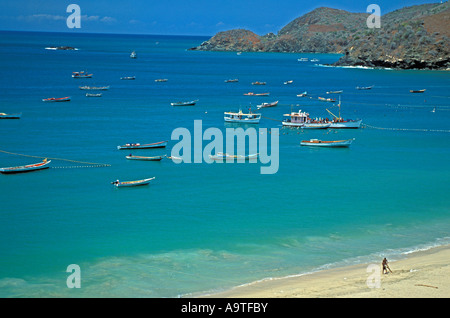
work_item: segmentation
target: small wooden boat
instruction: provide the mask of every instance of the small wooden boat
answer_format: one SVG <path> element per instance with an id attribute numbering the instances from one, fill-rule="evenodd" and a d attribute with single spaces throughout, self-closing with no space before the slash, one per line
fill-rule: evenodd
<path id="1" fill-rule="evenodd" d="M 11 174 L 28 172 L 46 169 L 49 168 L 49 163 L 50 165 L 51 160 L 44 159 L 42 162 L 34 164 L 19 166 L 14 167 L 0 168 L 0 173 L 7 174 Z"/>
<path id="2" fill-rule="evenodd" d="M 92 78 L 93 74 L 90 74 L 86 72 L 82 71 L 80 72 L 73 72 L 72 75 L 73 78 Z"/>
<path id="3" fill-rule="evenodd" d="M 20 119 L 20 118 L 22 114 L 23 113 L 16 113 L 12 114 L 0 113 L 0 119 Z"/>
<path id="4" fill-rule="evenodd" d="M 301 141 L 300 145 L 305 146 L 326 147 L 349 147 L 355 138 L 351 139 L 345 140 L 327 141 L 324 141 L 316 139 L 310 139 L 309 141 L 305 140 Z"/>
<path id="5" fill-rule="evenodd" d="M 227 79 L 229 80 L 225 80 L 225 84 L 226 83 L 238 82 L 238 79 Z"/>
<path id="6" fill-rule="evenodd" d="M 290 81 L 286 81 L 285 80 L 284 85 L 291 84 L 293 83 L 293 80 L 288 80 Z"/>
<path id="7" fill-rule="evenodd" d="M 304 62 L 308 61 L 308 58 L 299 58 L 298 61 L 300 62 Z"/>
<path id="8" fill-rule="evenodd" d="M 155 82 L 166 82 L 169 80 L 167 79 L 156 79 Z"/>
<path id="9" fill-rule="evenodd" d="M 300 94 L 297 94 L 297 97 L 306 97 L 307 96 L 307 92 L 306 91 Z"/>
<path id="10" fill-rule="evenodd" d="M 124 80 L 135 80 L 135 76 L 131 76 L 127 77 L 122 77 L 119 79 Z"/>
<path id="11" fill-rule="evenodd" d="M 266 85 L 266 82 L 262 82 L 256 81 L 257 82 L 252 82 L 252 85 Z"/>
<path id="12" fill-rule="evenodd" d="M 131 154 L 128 156 L 126 156 L 126 159 L 131 160 L 149 161 L 160 161 L 166 156 L 155 156 L 151 157 L 139 156 L 135 156 Z"/>
<path id="13" fill-rule="evenodd" d="M 171 106 L 191 106 L 195 105 L 198 100 L 192 100 L 194 101 L 181 102 L 177 102 L 171 103 Z"/>
<path id="14" fill-rule="evenodd" d="M 101 97 L 102 95 L 102 93 L 86 93 L 86 97 Z"/>
<path id="15" fill-rule="evenodd" d="M 336 99 L 330 98 L 328 98 L 318 97 L 319 100 L 329 102 L 336 102 Z"/>
<path id="16" fill-rule="evenodd" d="M 117 149 L 121 150 L 126 149 L 140 149 L 159 148 L 163 148 L 167 146 L 168 141 L 163 141 L 159 142 L 147 144 L 133 143 L 128 143 L 124 145 L 118 146 L 117 145 Z"/>
<path id="17" fill-rule="evenodd" d="M 421 89 L 423 90 L 410 90 L 411 93 L 423 93 L 427 90 L 425 89 Z"/>
<path id="18" fill-rule="evenodd" d="M 54 98 L 53 97 L 51 98 L 42 99 L 42 101 L 47 102 L 65 102 L 70 101 L 70 97 Z"/>
<path id="19" fill-rule="evenodd" d="M 141 179 L 143 180 L 129 181 L 124 181 L 122 182 L 118 180 L 111 182 L 115 187 L 130 187 L 137 186 L 148 185 L 150 182 L 151 181 L 155 179 L 155 177 L 151 177 L 153 178 Z"/>
<path id="20" fill-rule="evenodd" d="M 369 90 L 373 88 L 375 86 L 371 85 L 373 86 L 359 87 L 359 86 L 355 88 L 358 90 Z"/>
<path id="21" fill-rule="evenodd" d="M 244 95 L 249 96 L 268 96 L 271 94 L 269 93 L 256 93 L 251 92 L 247 93 L 244 93 Z"/>
<path id="22" fill-rule="evenodd" d="M 220 152 L 215 155 L 209 155 L 209 157 L 213 160 L 218 161 L 234 159 L 243 160 L 257 159 L 259 155 L 258 153 L 244 156 L 240 155 L 230 155 L 226 153 L 222 153 Z"/>
<path id="23" fill-rule="evenodd" d="M 278 102 L 279 101 L 274 101 L 276 102 L 268 103 L 263 103 L 259 105 L 257 105 L 257 107 L 258 109 L 268 107 L 273 107 L 277 106 Z"/>
<path id="24" fill-rule="evenodd" d="M 329 91 L 325 93 L 327 94 L 340 94 L 344 91 L 343 90 L 339 90 L 337 91 Z"/>
<path id="25" fill-rule="evenodd" d="M 99 87 L 89 86 L 80 86 L 79 89 L 82 90 L 107 90 L 111 87 L 109 86 L 103 86 Z"/>

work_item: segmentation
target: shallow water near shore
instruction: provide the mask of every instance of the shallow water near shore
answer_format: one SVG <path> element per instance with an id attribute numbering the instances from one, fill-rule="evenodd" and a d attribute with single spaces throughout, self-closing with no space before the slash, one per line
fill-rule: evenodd
<path id="1" fill-rule="evenodd" d="M 301 274 L 324 268 L 377 260 L 387 255 L 394 259 L 410 251 L 449 243 L 450 201 L 448 194 L 450 151 L 450 74 L 444 71 L 407 71 L 325 67 L 309 62 L 298 62 L 299 57 L 318 58 L 321 64 L 331 64 L 340 57 L 334 54 L 300 54 L 209 52 L 187 51 L 207 39 L 199 37 L 141 36 L 0 32 L 0 66 L 6 76 L 0 78 L 0 112 L 11 113 L 22 112 L 21 120 L 1 120 L 0 126 L 0 167 L 6 167 L 37 162 L 41 159 L 14 155 L 13 153 L 110 165 L 90 168 L 88 164 L 54 160 L 50 169 L 26 174 L 0 175 L 1 210 L 0 217 L 0 296 L 5 297 L 174 297 L 195 295 L 229 288 L 267 278 Z M 181 126 L 193 131 L 194 120 L 202 120 L 203 128 L 216 127 L 224 131 L 223 113 L 251 107 L 278 100 L 279 106 L 260 110 L 263 116 L 258 128 L 279 128 L 279 168 L 276 174 L 260 174 L 261 163 L 229 164 L 176 164 L 166 158 L 159 162 L 138 162 L 124 159 L 130 152 L 117 150 L 117 146 L 130 142 L 148 143 L 169 140 L 168 148 L 135 151 L 135 155 L 152 156 L 168 154 L 177 141 L 170 140 L 173 130 Z M 316 117 L 331 117 L 326 109 L 333 105 L 316 100 L 334 90 L 343 90 L 341 111 L 344 118 L 361 118 L 368 127 L 355 130 L 303 130 L 281 128 L 283 114 L 301 109 Z M 356 139 L 349 149 L 318 149 L 300 146 L 300 140 L 311 139 Z M 134 180 L 155 176 L 155 180 L 148 186 L 116 190 L 109 182 L 116 180 Z M 81 289 L 69 289 L 66 284 L 69 264 L 78 264 L 81 269 Z M 100 98 L 87 98 L 80 85 L 111 86 Z M 42 98 L 71 96 L 71 101 L 64 103 L 42 103 Z M 170 102 L 199 99 L 193 107 L 171 107 Z M 72 79 L 72 72 L 84 70 L 93 73 L 92 79 Z M 79 51 L 52 51 L 44 47 L 66 45 L 77 47 Z M 243 96 L 249 92 L 271 92 L 269 97 Z M 424 94 L 410 94 L 410 89 L 427 89 Z M 372 86 L 370 91 L 355 90 L 357 86 Z M 295 96 L 307 90 L 311 99 Z M 136 81 L 119 80 L 125 76 L 136 76 Z M 254 81 L 267 82 L 263 87 L 250 85 Z M 128 57 L 134 49 L 139 56 L 135 60 Z M 159 78 L 167 78 L 168 82 L 154 82 Z M 239 78 L 236 84 L 224 80 Z"/>

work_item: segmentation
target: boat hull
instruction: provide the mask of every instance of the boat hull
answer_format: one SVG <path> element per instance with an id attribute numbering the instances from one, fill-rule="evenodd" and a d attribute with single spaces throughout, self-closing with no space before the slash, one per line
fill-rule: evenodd
<path id="1" fill-rule="evenodd" d="M 51 161 L 50 159 L 49 161 L 30 165 L 20 166 L 14 167 L 0 168 L 0 173 L 5 174 L 12 174 L 23 173 L 41 170 L 48 169 Z"/>
<path id="2" fill-rule="evenodd" d="M 345 140 L 333 141 L 325 141 L 317 140 L 313 139 L 308 141 L 305 140 L 300 143 L 303 146 L 323 147 L 349 147 L 353 141 L 354 139 Z"/>
<path id="3" fill-rule="evenodd" d="M 20 119 L 20 118 L 22 114 L 20 113 L 16 114 L 0 114 L 0 119 Z"/>
<path id="4" fill-rule="evenodd" d="M 165 157 L 163 156 L 147 157 L 141 156 L 126 156 L 126 159 L 130 160 L 147 161 L 160 161 Z"/>
<path id="5" fill-rule="evenodd" d="M 129 149 L 141 149 L 160 148 L 165 148 L 167 145 L 168 141 L 163 141 L 161 142 L 149 144 L 137 145 L 130 144 L 132 145 L 126 145 L 118 146 L 116 147 L 120 150 Z"/>
<path id="6" fill-rule="evenodd" d="M 117 182 L 119 181 L 113 182 L 114 186 L 118 188 L 123 187 L 131 187 L 148 185 L 151 181 L 155 179 L 155 177 L 151 178 L 145 179 L 140 180 L 132 181 Z"/>
<path id="7" fill-rule="evenodd" d="M 362 121 L 363 120 L 357 120 L 353 121 L 336 122 L 332 122 L 329 127 L 329 128 L 340 129 L 356 129 L 360 128 Z"/>
<path id="8" fill-rule="evenodd" d="M 252 124 L 259 124 L 260 120 L 261 119 L 235 119 L 224 117 L 225 122 L 231 123 L 235 123 Z"/>

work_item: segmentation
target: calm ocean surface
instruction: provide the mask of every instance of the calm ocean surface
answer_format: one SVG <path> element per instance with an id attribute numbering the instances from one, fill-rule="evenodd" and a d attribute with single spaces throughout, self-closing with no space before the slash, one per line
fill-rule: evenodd
<path id="1" fill-rule="evenodd" d="M 301 57 L 318 58 L 321 63 L 333 63 L 340 56 L 331 54 L 222 53 L 186 51 L 207 39 L 199 37 L 96 35 L 0 32 L 0 113 L 23 113 L 21 120 L 0 120 L 0 168 L 41 161 L 11 153 L 105 164 L 109 167 L 90 167 L 80 163 L 52 160 L 52 168 L 34 173 L 0 176 L 0 297 L 179 297 L 217 291 L 267 278 L 301 274 L 325 268 L 367 262 L 379 263 L 384 256 L 393 261 L 411 251 L 449 243 L 450 215 L 450 73 L 443 71 L 401 71 L 326 67 L 296 60 Z M 135 162 L 124 159 L 129 152 L 116 150 L 118 145 L 130 142 L 148 143 L 169 140 L 168 148 L 134 151 L 141 155 L 169 154 L 176 141 L 170 141 L 173 129 L 184 126 L 193 132 L 194 120 L 202 120 L 203 128 L 216 127 L 225 130 L 222 113 L 278 100 L 279 106 L 265 109 L 259 128 L 279 128 L 279 170 L 275 175 L 260 174 L 261 163 L 231 164 L 176 164 L 167 159 L 157 162 Z M 341 111 L 344 118 L 361 118 L 369 127 L 398 128 L 405 130 L 369 129 L 331 131 L 281 129 L 283 114 L 301 109 L 316 117 L 331 117 L 325 110 L 333 104 L 317 101 L 331 90 L 343 90 Z M 349 149 L 312 149 L 298 145 L 302 139 L 356 139 Z M 156 176 L 154 182 L 144 187 L 116 189 L 109 182 L 116 180 L 134 180 Z M 81 289 L 68 289 L 66 267 L 77 263 L 81 269 Z M 87 98 L 80 85 L 111 86 L 100 98 Z M 170 102 L 199 99 L 195 107 L 171 107 Z M 72 79 L 71 72 L 85 70 L 94 74 L 92 79 Z M 72 96 L 68 103 L 42 103 L 42 98 Z M 62 45 L 77 47 L 79 51 L 52 51 L 44 48 Z M 249 91 L 270 93 L 270 97 L 251 97 L 242 95 Z M 427 89 L 424 94 L 410 94 L 409 89 Z M 306 90 L 314 99 L 296 97 Z M 356 86 L 375 86 L 370 90 L 355 90 Z M 135 81 L 119 80 L 124 76 L 137 76 Z M 136 60 L 128 58 L 133 49 L 139 54 Z M 265 86 L 251 86 L 254 81 L 268 82 Z M 168 82 L 156 83 L 157 78 L 167 78 Z M 239 83 L 223 83 L 237 77 Z M 286 80 L 294 80 L 292 85 L 282 85 Z"/>

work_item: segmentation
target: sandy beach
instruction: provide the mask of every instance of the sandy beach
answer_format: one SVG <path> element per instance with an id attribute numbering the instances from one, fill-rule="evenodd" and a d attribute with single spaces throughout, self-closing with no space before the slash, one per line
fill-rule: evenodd
<path id="1" fill-rule="evenodd" d="M 423 251 L 411 253 L 404 259 L 388 263 L 392 273 L 383 274 L 381 270 L 381 258 L 378 264 L 364 264 L 327 270 L 301 276 L 268 280 L 234 288 L 228 291 L 212 295 L 209 297 L 224 298 L 341 298 L 445 298 L 450 297 L 450 244 Z"/>

